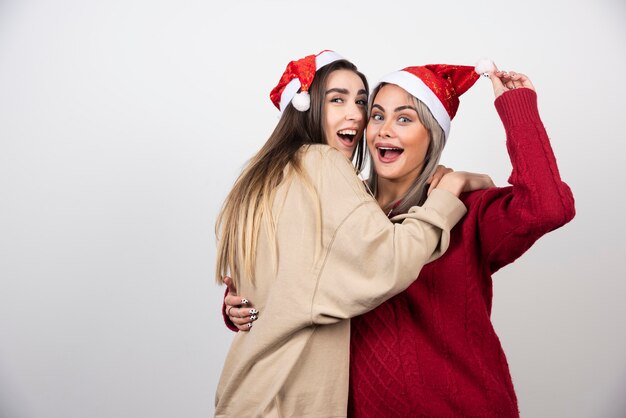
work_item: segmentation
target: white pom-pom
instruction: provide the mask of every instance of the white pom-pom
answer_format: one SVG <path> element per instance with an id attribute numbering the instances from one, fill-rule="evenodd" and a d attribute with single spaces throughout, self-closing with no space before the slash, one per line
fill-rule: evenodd
<path id="1" fill-rule="evenodd" d="M 295 109 L 302 112 L 307 111 L 310 107 L 310 96 L 308 92 L 307 91 L 303 91 L 301 92 L 296 94 L 292 100 L 291 102 Z"/>
<path id="2" fill-rule="evenodd" d="M 475 66 L 475 71 L 480 75 L 482 75 L 495 71 L 496 68 L 494 63 L 491 59 L 485 58 L 479 60 Z"/>

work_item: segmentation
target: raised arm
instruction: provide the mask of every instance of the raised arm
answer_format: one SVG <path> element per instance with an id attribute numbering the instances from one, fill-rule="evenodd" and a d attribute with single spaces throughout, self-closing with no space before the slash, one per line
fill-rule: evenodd
<path id="1" fill-rule="evenodd" d="M 509 180 L 511 187 L 490 189 L 469 199 L 477 198 L 478 202 L 467 201 L 471 205 L 478 205 L 478 211 L 474 212 L 479 229 L 479 237 L 483 255 L 487 264 L 492 272 L 513 261 L 525 252 L 538 238 L 570 221 L 575 213 L 573 196 L 571 190 L 561 179 L 549 139 L 538 113 L 536 92 L 531 82 L 525 75 L 513 72 L 497 71 L 489 75 L 494 89 L 496 109 L 504 125 L 508 151 L 513 168 Z"/>

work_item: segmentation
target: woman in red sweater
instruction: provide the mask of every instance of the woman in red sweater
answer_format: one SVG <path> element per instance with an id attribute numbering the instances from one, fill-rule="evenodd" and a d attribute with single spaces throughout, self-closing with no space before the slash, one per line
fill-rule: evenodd
<path id="1" fill-rule="evenodd" d="M 537 109 L 537 99 L 532 82 L 522 74 L 495 71 L 490 73 L 496 99 L 495 105 L 506 129 L 507 145 L 513 168 L 509 187 L 478 190 L 461 196 L 469 211 L 452 232 L 450 247 L 441 258 L 424 266 L 418 278 L 407 290 L 366 314 L 352 319 L 349 417 L 461 416 L 502 417 L 519 417 L 517 401 L 504 353 L 490 320 L 492 292 L 492 274 L 519 257 L 542 235 L 567 223 L 574 215 L 574 200 L 569 187 L 561 181 L 555 159 Z M 407 68 L 384 77 L 371 96 L 371 112 L 366 134 L 374 171 L 370 179 L 370 187 L 380 204 L 394 220 L 400 220 L 405 207 L 424 201 L 427 190 L 421 178 L 428 174 L 424 167 L 431 167 L 432 159 L 438 159 L 458 104 L 458 98 L 475 80 L 463 67 L 426 66 Z M 232 298 L 227 303 L 239 303 L 240 299 Z M 241 318 L 230 318 L 244 326 Z"/>

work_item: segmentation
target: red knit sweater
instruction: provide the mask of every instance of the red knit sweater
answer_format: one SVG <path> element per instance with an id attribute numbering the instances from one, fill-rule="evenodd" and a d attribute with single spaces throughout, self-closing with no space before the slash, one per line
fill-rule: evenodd
<path id="1" fill-rule="evenodd" d="M 349 416 L 354 417 L 515 417 L 519 416 L 517 401 L 505 356 L 490 319 L 492 299 L 492 274 L 519 257 L 542 235 L 563 225 L 572 219 L 575 213 L 573 196 L 568 186 L 561 181 L 556 162 L 538 112 L 535 92 L 529 89 L 517 89 L 505 93 L 494 102 L 504 124 L 513 170 L 509 180 L 511 187 L 486 189 L 461 196 L 469 212 L 452 231 L 449 249 L 441 258 L 425 266 L 417 279 L 407 290 L 370 312 L 352 320 Z"/>

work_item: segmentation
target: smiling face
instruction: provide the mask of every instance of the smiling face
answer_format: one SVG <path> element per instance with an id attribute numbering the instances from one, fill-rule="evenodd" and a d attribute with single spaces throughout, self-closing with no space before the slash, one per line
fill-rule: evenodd
<path id="1" fill-rule="evenodd" d="M 408 188 L 423 170 L 423 166 L 430 143 L 429 131 L 422 125 L 419 119 L 414 98 L 398 85 L 388 84 L 382 87 L 374 99 L 369 120 L 367 126 L 367 143 L 379 180 L 384 180 L 404 185 Z"/>
<path id="2" fill-rule="evenodd" d="M 351 159 L 355 149 L 363 134 L 366 122 L 367 104 L 367 92 L 363 82 L 359 76 L 352 71 L 343 69 L 331 72 L 328 77 L 324 94 L 323 115 L 323 123 L 325 136 L 328 144 L 342 152 L 347 158 Z"/>

